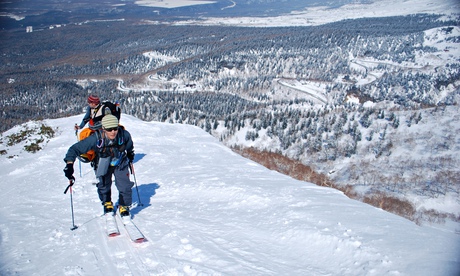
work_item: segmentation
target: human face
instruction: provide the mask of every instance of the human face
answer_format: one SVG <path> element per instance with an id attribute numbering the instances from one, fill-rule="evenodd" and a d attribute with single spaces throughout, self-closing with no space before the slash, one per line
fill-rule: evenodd
<path id="1" fill-rule="evenodd" d="M 92 109 L 96 108 L 98 104 L 97 103 L 89 102 L 88 103 L 89 107 Z"/>
<path id="2" fill-rule="evenodd" d="M 114 128 L 110 128 L 106 129 L 104 127 L 104 130 L 108 138 L 112 140 L 115 139 L 116 136 L 118 132 L 118 127 Z"/>

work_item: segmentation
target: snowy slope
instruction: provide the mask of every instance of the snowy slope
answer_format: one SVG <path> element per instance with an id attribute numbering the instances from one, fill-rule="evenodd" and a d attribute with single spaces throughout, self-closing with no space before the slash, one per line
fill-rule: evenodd
<path id="1" fill-rule="evenodd" d="M 68 182 L 63 173 L 64 164 L 62 160 L 68 147 L 76 140 L 72 125 L 81 120 L 81 116 L 45 121 L 47 125 L 58 128 L 58 132 L 41 151 L 34 154 L 20 151 L 20 145 L 9 147 L 2 143 L 0 149 L 7 149 L 9 154 L 0 156 L 0 203 L 0 275 L 261 275 L 460 275 L 460 236 L 449 232 L 420 226 L 402 218 L 348 198 L 338 191 L 295 180 L 265 168 L 232 152 L 201 129 L 192 126 L 144 122 L 126 115 L 122 115 L 122 122 L 132 134 L 136 150 L 135 168 L 140 200 L 145 205 L 132 208 L 134 220 L 147 237 L 148 242 L 141 244 L 131 244 L 124 231 L 120 237 L 108 238 L 104 235 L 104 224 L 101 217 L 102 208 L 97 197 L 92 168 L 87 164 L 82 164 L 80 178 L 78 162 L 75 166 L 77 182 L 74 186 L 73 200 L 77 230 L 71 231 L 70 196 L 62 194 Z M 3 138 L 19 129 L 15 128 L 3 134 Z M 134 190 L 134 201 L 140 202 Z"/>

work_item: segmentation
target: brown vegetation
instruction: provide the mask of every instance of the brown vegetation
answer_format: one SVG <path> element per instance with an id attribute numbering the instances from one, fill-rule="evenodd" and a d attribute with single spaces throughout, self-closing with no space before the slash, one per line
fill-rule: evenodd
<path id="1" fill-rule="evenodd" d="M 352 199 L 359 200 L 363 202 L 413 221 L 419 225 L 425 222 L 444 223 L 446 218 L 456 221 L 460 221 L 460 217 L 456 217 L 451 214 L 442 213 L 434 210 L 416 210 L 415 206 L 408 200 L 387 194 L 381 191 L 376 191 L 371 194 L 364 195 L 357 193 L 352 185 L 337 185 L 325 175 L 315 171 L 309 166 L 305 165 L 298 161 L 290 159 L 279 153 L 262 151 L 252 148 L 232 147 L 233 151 L 264 166 L 269 169 L 291 176 L 295 179 L 313 183 L 317 185 L 330 187 L 341 191 L 347 196 Z"/>
<path id="2" fill-rule="evenodd" d="M 290 176 L 298 180 L 300 180 L 314 183 L 320 186 L 326 186 L 330 187 L 334 184 L 323 174 L 317 173 L 310 167 L 305 165 L 298 161 L 292 160 L 278 153 L 264 151 L 260 151 L 256 149 L 252 148 L 231 148 L 236 152 L 241 155 L 254 161 L 268 168 Z"/>
<path id="3" fill-rule="evenodd" d="M 44 124 L 40 124 L 40 125 L 33 128 L 28 128 L 30 127 L 25 126 L 20 130 L 5 137 L 7 146 L 10 147 L 20 143 L 25 142 L 24 150 L 31 153 L 35 153 L 43 148 L 42 147 L 41 144 L 46 144 L 49 140 L 55 136 L 55 130 L 51 127 Z M 7 151 L 2 149 L 0 152 L 1 155 L 6 155 Z M 38 135 L 38 138 L 32 138 L 33 135 Z M 8 157 L 12 159 L 12 156 Z"/>

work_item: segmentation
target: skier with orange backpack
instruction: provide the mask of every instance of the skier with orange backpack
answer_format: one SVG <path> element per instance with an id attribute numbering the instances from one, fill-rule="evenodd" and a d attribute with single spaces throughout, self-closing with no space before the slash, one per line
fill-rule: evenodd
<path id="1" fill-rule="evenodd" d="M 73 175 L 74 171 L 73 164 L 78 156 L 92 149 L 97 156 L 98 163 L 95 172 L 99 182 L 97 186 L 99 198 L 104 208 L 104 213 L 109 213 L 114 211 L 113 204 L 111 198 L 112 175 L 115 175 L 115 184 L 119 192 L 118 201 L 120 216 L 129 216 L 129 207 L 132 203 L 132 188 L 134 184 L 129 178 L 129 170 L 134 159 L 134 148 L 132 139 L 130 134 L 124 127 L 119 125 L 119 120 L 114 116 L 109 114 L 104 116 L 101 122 L 101 129 L 95 131 L 96 134 L 76 143 L 69 148 L 64 159 L 66 166 L 64 170 L 65 175 L 72 183 L 75 179 Z"/>

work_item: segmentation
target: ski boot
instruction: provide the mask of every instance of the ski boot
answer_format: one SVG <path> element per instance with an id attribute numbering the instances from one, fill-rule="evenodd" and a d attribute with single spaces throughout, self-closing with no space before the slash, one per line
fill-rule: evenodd
<path id="1" fill-rule="evenodd" d="M 105 202 L 104 204 L 103 202 L 104 210 L 104 214 L 113 212 L 114 211 L 113 204 L 112 202 Z"/>
<path id="2" fill-rule="evenodd" d="M 119 212 L 121 217 L 128 216 L 130 215 L 129 211 L 129 207 L 127 206 L 119 206 Z"/>

